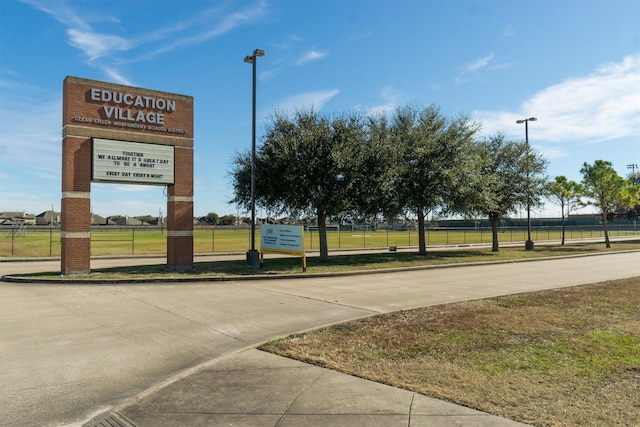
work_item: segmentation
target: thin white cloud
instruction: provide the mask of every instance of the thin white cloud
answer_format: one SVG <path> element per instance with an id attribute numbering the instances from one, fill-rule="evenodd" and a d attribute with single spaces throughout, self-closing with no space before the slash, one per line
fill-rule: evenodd
<path id="1" fill-rule="evenodd" d="M 312 50 L 307 52 L 301 57 L 296 61 L 296 65 L 300 66 L 312 61 L 318 60 L 328 56 L 328 52 L 322 52 L 314 50 Z"/>
<path id="2" fill-rule="evenodd" d="M 463 70 L 453 81 L 457 84 L 462 84 L 468 81 L 470 76 L 476 73 L 480 70 L 487 67 L 494 58 L 494 54 L 492 53 L 478 59 L 473 62 L 466 65 Z"/>
<path id="3" fill-rule="evenodd" d="M 504 63 L 497 63 L 492 65 L 487 68 L 491 70 L 496 71 L 503 70 L 511 68 L 517 63 L 515 62 L 506 62 Z"/>
<path id="4" fill-rule="evenodd" d="M 400 105 L 406 102 L 407 98 L 406 94 L 402 91 L 391 85 L 388 85 L 381 90 L 380 96 L 383 101 L 383 103 L 364 109 L 371 114 L 377 115 L 378 114 L 385 114 L 389 113 L 393 111 Z"/>
<path id="5" fill-rule="evenodd" d="M 46 197 L 42 194 L 38 194 L 35 192 L 18 192 L 4 191 L 0 193 L 0 204 L 2 211 L 11 211 L 20 212 L 24 211 L 31 214 L 38 214 L 54 206 L 54 210 L 60 210 L 60 193 L 50 194 Z"/>
<path id="6" fill-rule="evenodd" d="M 124 193 L 154 193 L 159 191 L 152 186 L 146 185 L 126 184 L 122 184 L 112 185 L 106 184 L 109 191 L 119 192 Z"/>
<path id="7" fill-rule="evenodd" d="M 284 67 L 277 67 L 279 68 L 275 68 L 268 70 L 264 71 L 260 71 L 258 74 L 258 79 L 262 81 L 266 81 L 269 80 L 278 75 L 282 72 L 283 68 Z"/>
<path id="8" fill-rule="evenodd" d="M 483 122 L 483 131 L 487 134 L 502 132 L 511 137 L 522 138 L 522 125 L 517 125 L 515 121 L 522 118 L 534 116 L 538 118 L 537 122 L 531 123 L 537 139 L 556 143 L 579 142 L 583 144 L 596 143 L 627 137 L 640 135 L 640 54 L 626 57 L 620 62 L 603 65 L 587 76 L 567 79 L 561 83 L 542 90 L 523 103 L 519 111 L 476 111 L 473 116 Z"/>
<path id="9" fill-rule="evenodd" d="M 506 37 L 511 37 L 515 36 L 516 32 L 516 31 L 515 27 L 511 24 L 508 24 L 503 30 L 503 36 Z"/>
<path id="10" fill-rule="evenodd" d="M 41 0 L 21 0 L 25 3 L 38 10 L 50 15 L 56 20 L 67 26 L 66 32 L 69 44 L 80 50 L 87 56 L 88 64 L 105 70 L 105 64 L 109 64 L 109 77 L 116 76 L 119 82 L 127 81 L 120 71 L 115 69 L 117 64 L 142 61 L 186 46 L 202 43 L 230 32 L 240 26 L 254 22 L 264 15 L 266 7 L 263 0 L 250 5 L 241 10 L 227 13 L 217 7 L 199 11 L 192 17 L 183 21 L 173 23 L 169 26 L 164 25 L 156 30 L 151 29 L 143 34 L 126 38 L 116 34 L 103 31 L 97 32 L 90 24 L 95 21 L 114 23 L 120 22 L 117 18 L 99 15 L 92 9 L 92 16 L 73 9 L 63 0 L 55 2 L 55 7 L 51 7 L 52 2 Z M 121 57 L 126 53 L 128 57 Z"/>
<path id="11" fill-rule="evenodd" d="M 96 59 L 110 54 L 114 51 L 122 51 L 132 48 L 132 42 L 114 35 L 108 34 L 101 34 L 93 31 L 89 22 L 92 18 L 84 17 L 71 8 L 65 1 L 55 2 L 55 7 L 50 7 L 52 2 L 46 2 L 39 0 L 24 0 L 22 1 L 34 8 L 50 15 L 57 21 L 68 27 L 66 31 L 70 45 L 81 50 L 88 58 L 90 63 Z M 109 21 L 113 21 L 116 19 L 103 17 L 102 19 Z"/>
<path id="12" fill-rule="evenodd" d="M 374 34 L 375 33 L 371 30 L 364 33 L 354 35 L 347 39 L 342 42 L 341 44 L 346 44 L 362 40 L 362 39 L 371 38 Z"/>
<path id="13" fill-rule="evenodd" d="M 60 100 L 56 99 L 48 102 L 26 96 L 9 98 L 3 95 L 0 99 L 0 127 L 3 131 L 3 137 L 0 143 L 0 167 L 4 172 L 13 170 L 12 175 L 18 177 L 25 172 L 44 177 L 60 176 L 61 161 L 60 148 L 60 118 L 62 114 Z"/>
<path id="14" fill-rule="evenodd" d="M 546 145 L 532 144 L 533 149 L 542 154 L 546 159 L 550 160 L 554 159 L 570 157 L 571 153 L 561 148 L 555 147 L 550 147 Z"/>
<path id="15" fill-rule="evenodd" d="M 303 40 L 304 39 L 300 37 L 294 34 L 281 41 L 271 43 L 272 46 L 279 49 L 289 49 L 293 47 L 294 45 Z"/>
<path id="16" fill-rule="evenodd" d="M 24 3 L 29 5 L 35 9 L 39 10 L 52 16 L 59 22 L 71 27 L 86 31 L 90 29 L 90 27 L 85 20 L 79 16 L 70 8 L 67 5 L 64 1 L 53 2 L 45 0 L 20 0 Z"/>
<path id="17" fill-rule="evenodd" d="M 107 34 L 101 34 L 89 31 L 83 31 L 71 28 L 67 32 L 71 46 L 75 47 L 83 51 L 89 59 L 89 63 L 93 63 L 96 59 L 104 56 L 113 54 L 115 52 L 128 50 L 132 48 L 133 43 L 121 37 Z"/>
<path id="18" fill-rule="evenodd" d="M 484 57 L 480 58 L 472 63 L 466 66 L 465 68 L 465 72 L 471 73 L 479 70 L 486 67 L 493 59 L 494 58 L 494 54 L 492 53 Z"/>
<path id="19" fill-rule="evenodd" d="M 121 73 L 114 69 L 110 67 L 104 67 L 103 72 L 104 70 L 105 74 L 109 77 L 109 79 L 117 83 L 131 86 L 135 86 L 132 81 L 122 75 Z"/>
<path id="20" fill-rule="evenodd" d="M 212 10 L 202 13 L 210 17 L 206 23 L 208 27 L 203 30 L 182 36 L 170 34 L 175 40 L 140 57 L 143 60 L 165 53 L 169 52 L 181 47 L 202 43 L 230 32 L 242 25 L 251 23 L 256 21 L 264 15 L 265 11 L 265 6 L 264 2 L 260 2 L 257 6 L 253 5 L 242 10 L 220 18 L 216 20 Z M 185 28 L 189 29 L 191 25 L 180 25 L 175 28 L 181 29 Z M 216 8 L 215 15 L 220 14 Z M 202 25 L 202 22 L 197 23 Z M 214 22 L 212 26 L 211 22 Z"/>
<path id="21" fill-rule="evenodd" d="M 302 109 L 307 109 L 312 108 L 316 110 L 321 110 L 326 103 L 339 94 L 339 89 L 331 89 L 331 90 L 307 92 L 295 95 L 278 101 L 275 105 L 275 110 L 287 113 Z"/>

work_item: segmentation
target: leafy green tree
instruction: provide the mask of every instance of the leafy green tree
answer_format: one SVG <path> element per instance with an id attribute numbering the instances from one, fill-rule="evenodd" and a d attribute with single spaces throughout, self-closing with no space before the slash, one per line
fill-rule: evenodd
<path id="1" fill-rule="evenodd" d="M 479 185 L 476 189 L 476 196 L 474 200 L 475 209 L 488 217 L 492 228 L 492 251 L 499 252 L 498 229 L 501 218 L 516 212 L 518 208 L 528 205 L 532 206 L 539 204 L 545 181 L 543 174 L 546 169 L 547 162 L 541 155 L 530 149 L 526 142 L 507 141 L 501 133 L 479 143 L 479 149 L 483 159 L 482 168 L 479 172 L 480 176 Z"/>
<path id="2" fill-rule="evenodd" d="M 204 217 L 207 223 L 213 225 L 218 225 L 220 222 L 220 218 L 218 214 L 214 212 L 210 212 Z"/>
<path id="3" fill-rule="evenodd" d="M 637 220 L 640 216 L 640 181 L 636 181 L 629 177 L 627 189 L 630 195 L 630 199 L 631 205 L 626 209 L 624 209 L 623 215 L 629 220 Z"/>
<path id="4" fill-rule="evenodd" d="M 629 220 L 637 221 L 640 216 L 640 172 L 636 171 L 638 165 L 631 165 L 634 166 L 632 172 L 627 175 L 628 187 L 631 194 L 632 204 L 633 205 L 622 214 Z"/>
<path id="5" fill-rule="evenodd" d="M 562 227 L 561 245 L 565 245 L 565 232 L 566 224 L 565 220 L 569 215 L 573 211 L 584 205 L 581 201 L 580 198 L 584 191 L 582 185 L 574 181 L 570 181 L 563 175 L 555 177 L 554 181 L 550 181 L 546 183 L 545 188 L 547 192 L 547 197 L 561 207 Z"/>
<path id="6" fill-rule="evenodd" d="M 620 210 L 623 207 L 631 207 L 634 203 L 630 182 L 619 176 L 613 167 L 611 162 L 602 160 L 597 160 L 591 165 L 585 162 L 581 170 L 583 177 L 582 183 L 585 189 L 585 196 L 588 197 L 588 204 L 595 206 L 599 209 L 602 219 L 603 228 L 605 236 L 605 244 L 607 248 L 611 248 L 608 229 L 608 222 L 615 212 Z"/>
<path id="7" fill-rule="evenodd" d="M 236 216 L 229 214 L 220 217 L 219 222 L 220 225 L 234 225 L 236 222 Z"/>
<path id="8" fill-rule="evenodd" d="M 350 209 L 346 213 L 355 218 L 360 218 L 364 219 L 378 216 L 381 212 L 385 217 L 394 217 L 398 211 L 397 198 L 393 198 L 395 194 L 393 169 L 398 151 L 390 137 L 388 118 L 384 115 L 370 115 L 364 119 L 363 128 L 363 138 L 355 138 L 347 141 L 348 148 L 345 152 L 345 180 L 349 186 Z"/>
<path id="9" fill-rule="evenodd" d="M 451 120 L 444 116 L 438 107 L 432 105 L 425 108 L 417 108 L 408 106 L 397 108 L 393 116 L 391 128 L 391 139 L 398 152 L 393 169 L 392 180 L 396 198 L 396 211 L 404 210 L 417 213 L 419 240 L 419 254 L 426 254 L 425 221 L 427 214 L 435 211 L 449 212 L 461 209 L 460 203 L 464 199 L 460 194 L 466 194 L 465 176 L 469 171 L 465 170 L 466 159 L 472 153 L 471 146 L 478 127 L 464 116 Z M 390 202 L 395 202 L 391 197 Z"/>
<path id="10" fill-rule="evenodd" d="M 320 248 L 320 261 L 328 262 L 328 249 L 326 231 L 326 219 L 355 208 L 351 196 L 354 191 L 351 150 L 364 142 L 364 134 L 362 120 L 358 115 L 348 114 L 332 117 L 324 116 L 313 110 L 297 111 L 292 117 L 277 112 L 267 127 L 263 142 L 256 155 L 255 170 L 256 185 L 255 190 L 256 203 L 277 214 L 286 213 L 293 216 L 311 215 L 316 217 L 319 232 Z M 235 198 L 231 201 L 246 207 L 250 202 L 250 153 L 236 155 L 232 173 Z"/>

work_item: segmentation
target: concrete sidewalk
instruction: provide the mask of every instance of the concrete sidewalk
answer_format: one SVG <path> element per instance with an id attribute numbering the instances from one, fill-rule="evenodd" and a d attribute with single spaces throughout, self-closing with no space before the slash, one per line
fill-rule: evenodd
<path id="1" fill-rule="evenodd" d="M 525 426 L 523 424 L 403 390 L 324 369 L 256 350 L 250 349 L 202 366 L 198 371 L 151 391 L 92 421 L 86 426 L 279 426 L 354 426 L 443 426 Z"/>

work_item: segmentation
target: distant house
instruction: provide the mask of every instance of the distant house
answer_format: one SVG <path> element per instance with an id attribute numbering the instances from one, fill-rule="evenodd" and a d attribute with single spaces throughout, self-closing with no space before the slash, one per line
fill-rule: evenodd
<path id="1" fill-rule="evenodd" d="M 198 218 L 194 217 L 193 220 L 193 225 L 196 226 L 204 226 L 211 225 L 209 222 L 206 217 L 202 217 Z"/>
<path id="2" fill-rule="evenodd" d="M 160 217 L 156 217 L 148 223 L 149 225 L 154 226 L 166 226 L 166 218 Z"/>
<path id="3" fill-rule="evenodd" d="M 28 214 L 24 211 L 20 212 L 4 212 L 0 213 L 0 224 L 5 225 L 36 225 L 36 216 L 32 214 Z"/>
<path id="4" fill-rule="evenodd" d="M 148 226 L 149 224 L 145 222 L 139 220 L 133 217 L 126 216 L 122 217 L 121 217 L 116 220 L 112 221 L 116 224 L 114 225 L 123 226 Z"/>
<path id="5" fill-rule="evenodd" d="M 116 223 L 106 218 L 96 214 L 91 213 L 91 225 L 99 225 L 97 226 L 104 225 L 116 225 Z"/>
<path id="6" fill-rule="evenodd" d="M 60 224 L 61 220 L 61 213 L 50 210 L 48 210 L 36 216 L 36 225 L 51 225 Z"/>

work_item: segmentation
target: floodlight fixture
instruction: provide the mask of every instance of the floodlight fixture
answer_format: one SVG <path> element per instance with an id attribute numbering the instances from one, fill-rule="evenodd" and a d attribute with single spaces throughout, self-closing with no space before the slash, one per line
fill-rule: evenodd
<path id="1" fill-rule="evenodd" d="M 252 64 L 252 138 L 251 161 L 251 225 L 250 248 L 247 252 L 246 257 L 246 264 L 248 267 L 257 268 L 260 266 L 259 251 L 256 250 L 255 237 L 256 232 L 255 227 L 256 223 L 255 212 L 255 172 L 256 150 L 256 61 L 256 57 L 261 57 L 265 55 L 265 51 L 261 49 L 255 49 L 252 55 L 245 56 L 244 62 Z"/>
<path id="2" fill-rule="evenodd" d="M 531 118 L 520 119 L 515 122 L 519 124 L 525 123 L 525 132 L 526 156 L 526 163 L 527 171 L 526 169 L 527 181 L 527 240 L 525 243 L 525 250 L 534 250 L 534 243 L 531 238 L 531 200 L 530 187 L 529 152 L 530 150 L 528 134 L 528 121 L 537 121 L 537 117 L 529 117 Z"/>

